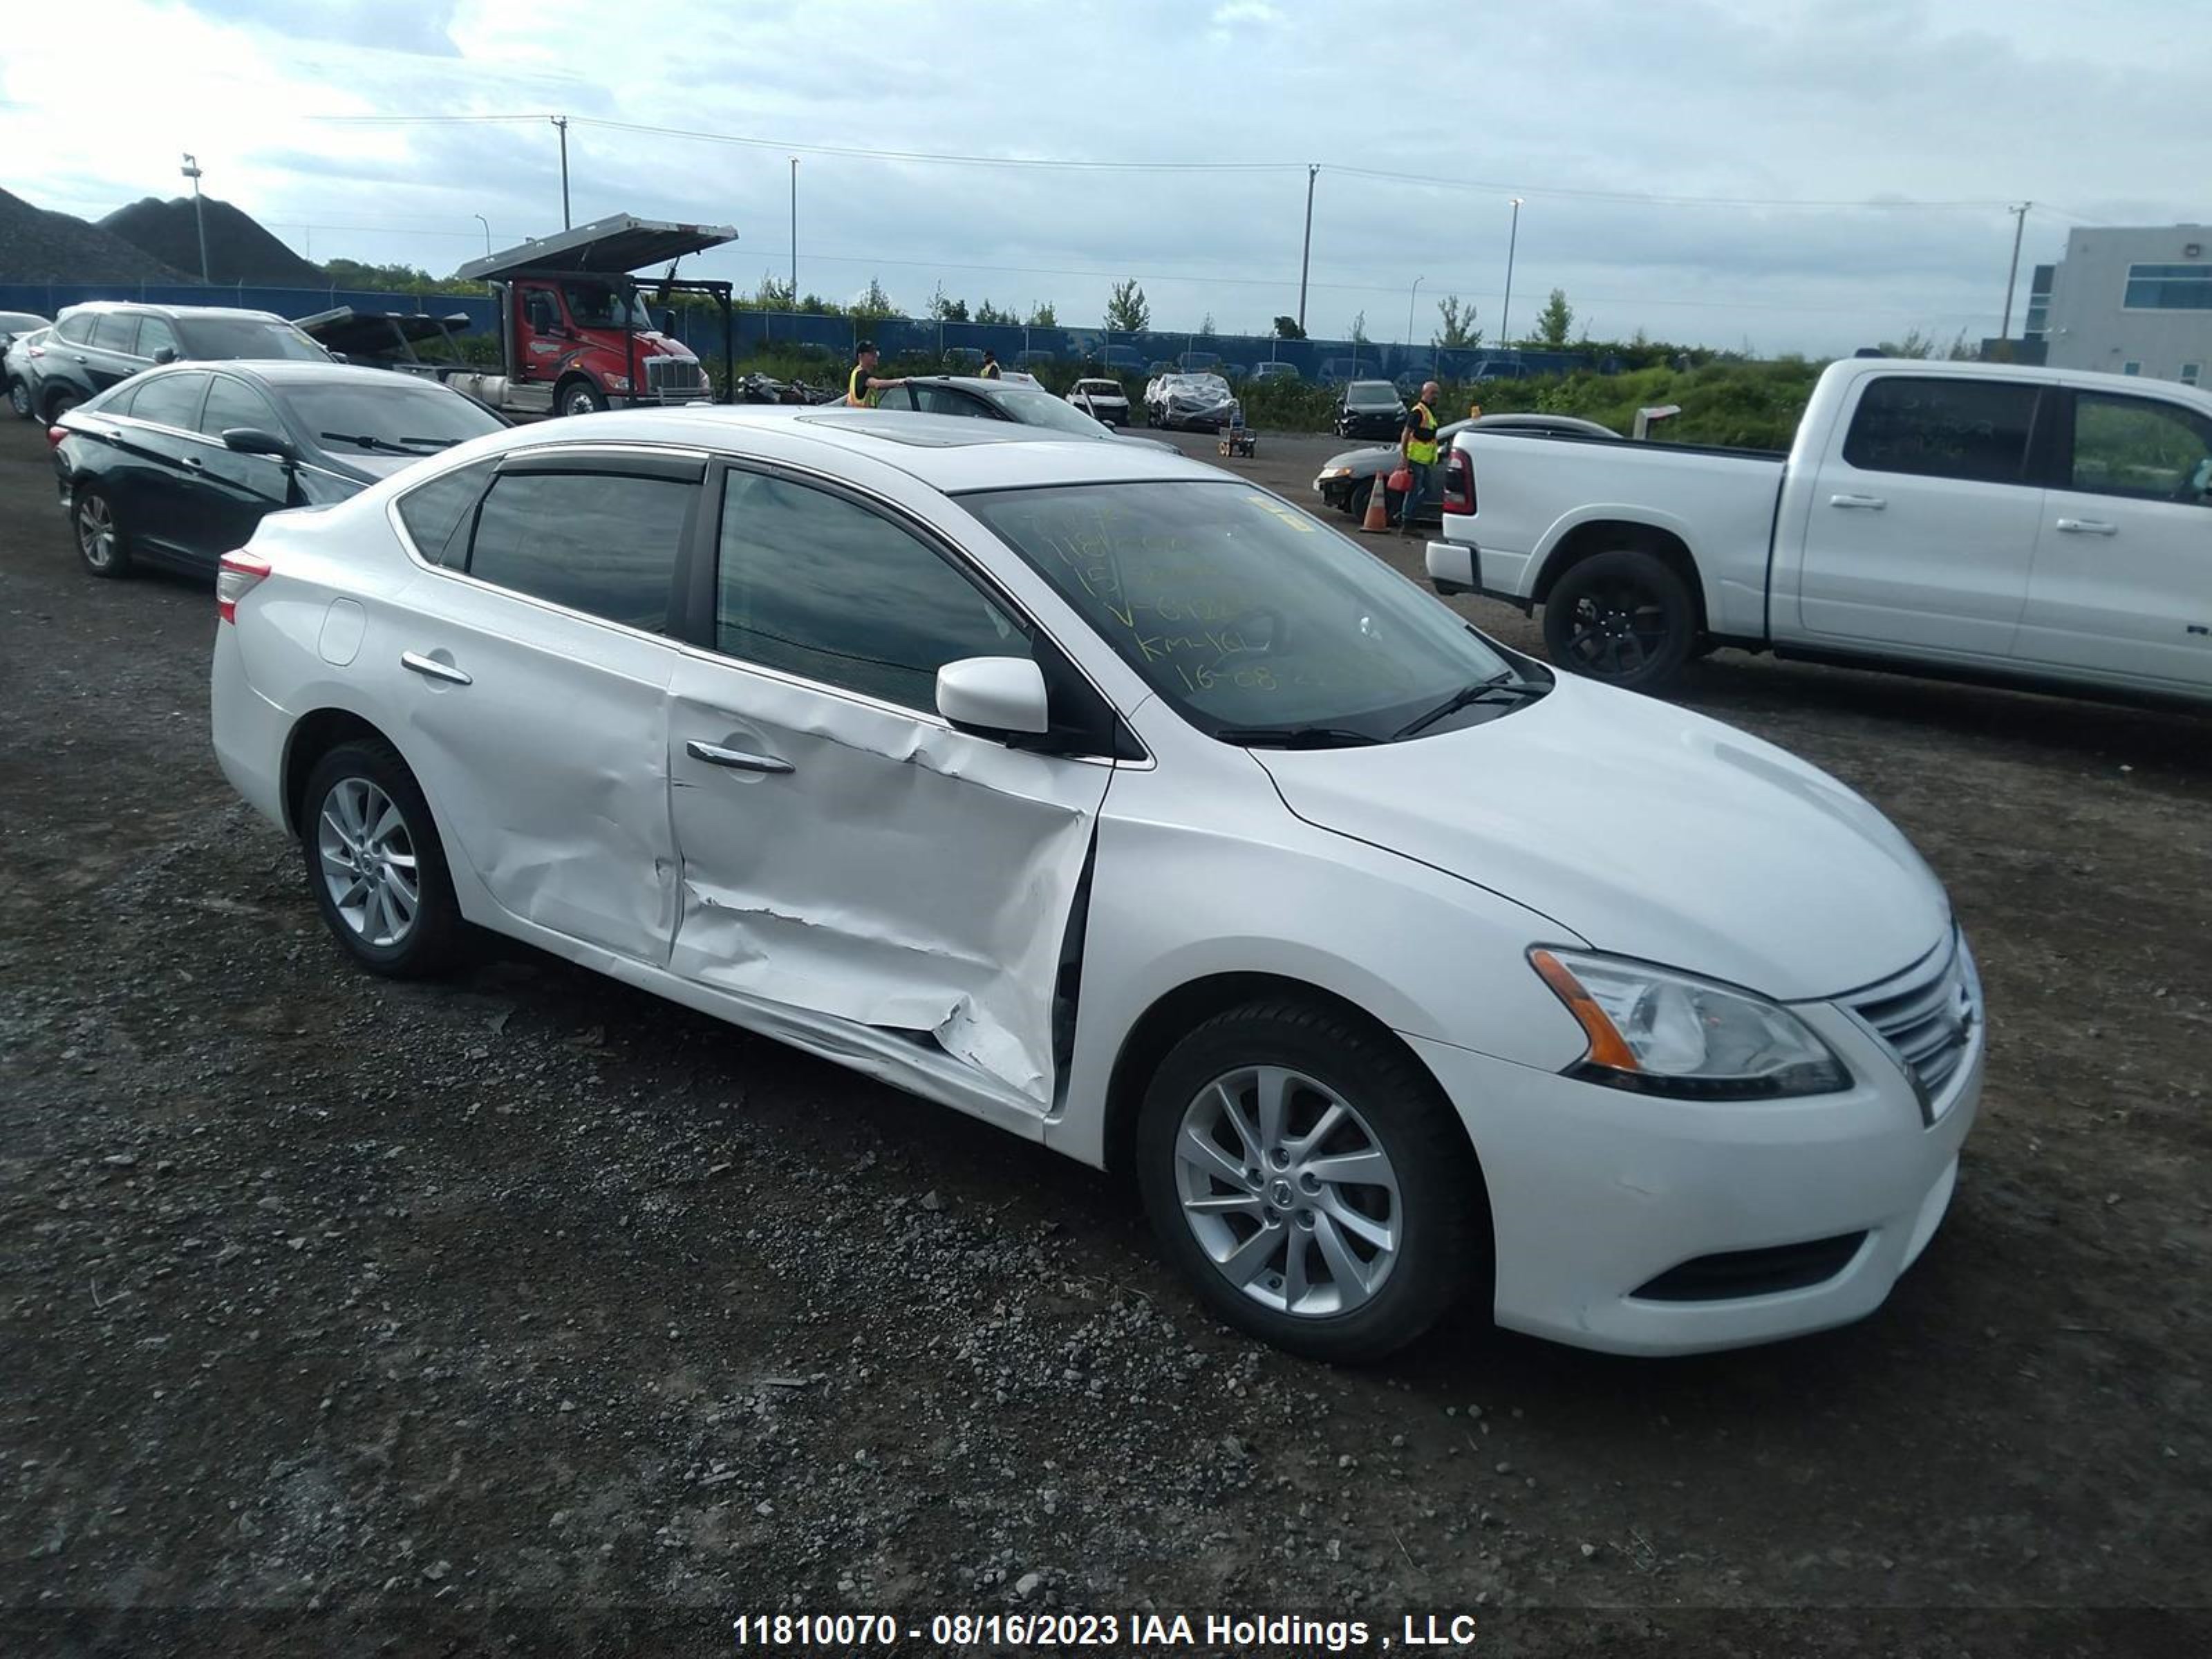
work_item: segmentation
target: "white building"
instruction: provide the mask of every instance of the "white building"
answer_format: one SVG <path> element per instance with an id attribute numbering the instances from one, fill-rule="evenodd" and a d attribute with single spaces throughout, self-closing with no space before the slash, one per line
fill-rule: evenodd
<path id="1" fill-rule="evenodd" d="M 2049 364 L 2212 385 L 2206 370 L 2212 363 L 2212 228 L 2187 224 L 2169 227 L 2074 228 L 2060 264 L 2035 267 L 2024 326 L 2026 339 L 2044 341 Z"/>

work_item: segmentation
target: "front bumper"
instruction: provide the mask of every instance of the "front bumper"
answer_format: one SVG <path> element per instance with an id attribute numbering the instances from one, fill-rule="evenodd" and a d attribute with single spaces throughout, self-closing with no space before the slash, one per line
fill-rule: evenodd
<path id="1" fill-rule="evenodd" d="M 1459 1110 L 1484 1169 L 1495 1227 L 1495 1319 L 1500 1325 L 1582 1347 L 1638 1356 L 1681 1354 L 1755 1344 L 1841 1326 L 1872 1313 L 1926 1245 L 1948 1208 L 1960 1146 L 1978 1111 L 1985 1057 L 1982 1027 L 1925 1124 L 1910 1083 L 1887 1049 L 1846 1013 L 1815 1004 L 1795 1008 L 1846 1061 L 1857 1082 L 1850 1091 L 1797 1100 L 1717 1103 L 1662 1099 L 1626 1093 L 1425 1039 L 1408 1037 Z M 1858 1235 L 1865 1237 L 1831 1275 L 1798 1288 L 1682 1301 L 1636 1294 L 1661 1275 L 1706 1257 Z"/>

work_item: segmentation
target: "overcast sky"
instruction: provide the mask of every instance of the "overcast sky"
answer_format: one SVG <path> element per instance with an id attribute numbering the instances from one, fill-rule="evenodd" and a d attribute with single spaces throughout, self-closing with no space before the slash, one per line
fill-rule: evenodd
<path id="1" fill-rule="evenodd" d="M 1296 306 L 1307 162 L 1317 162 L 1308 331 L 1401 340 L 1416 277 L 1415 337 L 1427 340 L 1443 294 L 1473 301 L 1494 336 L 1506 276 L 1510 195 L 1523 197 L 1512 284 L 1516 333 L 1557 285 L 1592 333 L 1832 354 L 1917 327 L 1942 337 L 1997 331 L 2014 224 L 2004 204 L 2030 198 L 2015 329 L 2032 264 L 2057 257 L 2070 224 L 2212 221 L 2212 38 L 2202 0 L 1443 0 L 1411 39 L 1376 5 L 1301 0 L 1050 0 L 1050 3 L 604 0 L 101 0 L 11 37 L 0 60 L 0 183 L 39 204 L 95 217 L 141 196 L 179 193 L 179 151 L 197 153 L 210 193 L 239 204 L 302 252 L 449 269 L 483 248 L 481 213 L 501 247 L 560 227 L 558 149 L 547 121 L 362 127 L 319 117 L 568 113 L 574 220 L 619 212 L 734 224 L 743 240 L 685 268 L 750 285 L 791 265 L 789 155 L 797 152 L 799 286 L 847 299 L 876 275 L 903 310 L 921 312 L 935 284 L 970 301 L 1054 302 L 1063 324 L 1096 325 L 1114 276 L 1139 277 L 1158 326 L 1256 332 Z M 991 166 L 823 153 L 835 149 L 1161 165 L 1153 170 Z M 588 122 L 646 124 L 763 141 L 750 145 L 626 131 Z M 1350 167 L 1453 180 L 1452 186 L 1356 176 Z"/>

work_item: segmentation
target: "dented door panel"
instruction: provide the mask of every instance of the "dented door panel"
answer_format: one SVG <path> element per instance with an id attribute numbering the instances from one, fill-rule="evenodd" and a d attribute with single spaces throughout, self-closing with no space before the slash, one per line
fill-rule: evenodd
<path id="1" fill-rule="evenodd" d="M 669 769 L 682 883 L 671 970 L 702 984 L 923 1039 L 1015 1091 L 1041 1115 L 1053 1103 L 1052 1009 L 1060 946 L 1111 769 L 1026 751 L 952 730 L 934 719 L 696 653 L 684 654 L 670 686 Z M 767 770 L 704 758 L 692 746 L 775 763 Z"/>

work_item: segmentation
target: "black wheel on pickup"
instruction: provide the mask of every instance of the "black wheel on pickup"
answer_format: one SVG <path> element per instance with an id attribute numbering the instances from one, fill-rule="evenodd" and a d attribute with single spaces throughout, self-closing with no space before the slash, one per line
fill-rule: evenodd
<path id="1" fill-rule="evenodd" d="M 1556 665 L 1579 675 L 1638 691 L 1656 691 L 1670 682 L 1690 656 L 1698 635 L 1695 599 L 1680 575 L 1660 557 L 1639 548 L 1601 552 L 1576 563 L 1559 578 L 1546 600 L 1542 627 L 1547 648 Z"/>

